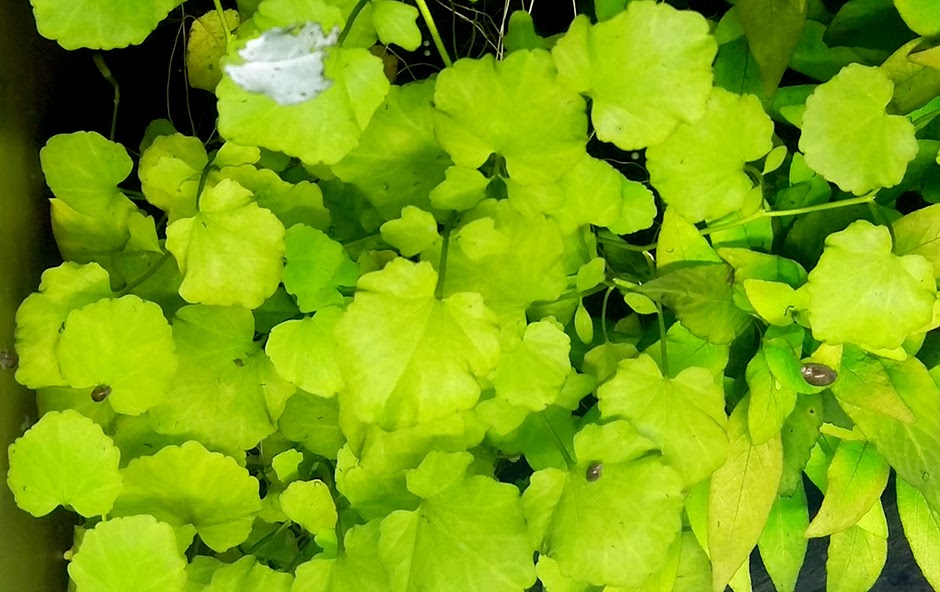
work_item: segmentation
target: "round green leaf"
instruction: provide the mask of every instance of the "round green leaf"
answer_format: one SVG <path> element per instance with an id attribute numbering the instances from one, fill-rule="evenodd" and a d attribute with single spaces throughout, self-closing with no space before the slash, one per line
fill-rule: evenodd
<path id="1" fill-rule="evenodd" d="M 709 32 L 708 22 L 697 12 L 676 10 L 667 4 L 648 1 L 634 1 L 622 12 L 609 20 L 592 25 L 586 16 L 578 17 L 554 47 L 552 53 L 559 72 L 559 82 L 575 91 L 587 94 L 592 100 L 591 117 L 599 139 L 612 143 L 625 150 L 638 149 L 663 142 L 681 122 L 693 122 L 704 114 L 713 79 L 711 64 L 717 52 L 716 42 Z"/>
<path id="2" fill-rule="evenodd" d="M 416 7 L 401 2 L 386 0 L 373 1 L 373 22 L 378 36 L 383 44 L 388 45 L 393 43 L 408 51 L 414 51 L 421 45 L 422 35 L 416 23 L 419 13 Z"/>
<path id="3" fill-rule="evenodd" d="M 478 60 L 462 59 L 439 74 L 435 88 L 435 126 L 439 141 L 458 166 L 479 169 L 493 153 L 504 156 L 509 175 L 519 183 L 551 183 L 573 166 L 583 157 L 587 126 L 583 99 L 557 84 L 556 71 L 549 54 L 545 50 L 515 51 L 499 62 L 490 54 Z M 490 97 L 488 101 L 477 100 L 482 96 Z"/>
<path id="4" fill-rule="evenodd" d="M 574 439 L 579 463 L 566 472 L 552 467 L 534 473 L 522 498 L 531 538 L 539 543 L 539 553 L 555 560 L 561 572 L 570 578 L 598 586 L 638 587 L 663 566 L 670 546 L 681 530 L 682 494 L 682 478 L 655 454 L 648 454 L 654 447 L 625 421 L 617 421 L 581 431 Z"/>
<path id="5" fill-rule="evenodd" d="M 381 227 L 382 238 L 391 245 L 398 249 L 401 254 L 406 257 L 413 257 L 431 246 L 439 237 L 436 220 L 432 214 L 414 206 L 405 206 L 401 212 L 401 217 L 385 222 Z"/>
<path id="6" fill-rule="evenodd" d="M 895 7 L 908 27 L 919 35 L 926 37 L 933 37 L 940 33 L 940 6 L 931 0 L 894 0 Z"/>
<path id="7" fill-rule="evenodd" d="M 121 476 L 118 470 L 120 452 L 99 425 L 75 411 L 67 410 L 63 412 L 49 412 L 9 447 L 9 469 L 7 481 L 18 506 L 35 516 L 44 516 L 60 504 L 70 507 L 83 516 L 88 517 L 107 514 L 121 490 Z"/>
<path id="8" fill-rule="evenodd" d="M 534 411 L 539 411 L 555 402 L 571 370 L 571 364 L 569 359 L 570 339 L 558 323 L 548 319 L 527 325 L 523 335 L 508 335 L 509 343 L 504 343 L 503 354 L 492 380 L 497 395 L 515 405 L 526 407 Z"/>
<path id="9" fill-rule="evenodd" d="M 892 252 L 892 241 L 888 228 L 857 220 L 843 231 L 831 234 L 826 238 L 824 251 L 816 267 L 811 271 L 806 289 L 808 293 L 810 321 L 815 339 L 835 344 L 850 342 L 874 348 L 898 348 L 908 336 L 917 332 L 931 322 L 936 294 L 932 265 L 919 255 L 895 256 Z"/>
<path id="10" fill-rule="evenodd" d="M 828 82 L 818 86 L 806 102 L 799 147 L 804 154 L 806 164 L 828 180 L 837 184 L 842 190 L 860 195 L 875 189 L 894 186 L 901 182 L 908 164 L 918 153 L 914 127 L 906 117 L 886 114 L 885 109 L 893 97 L 894 85 L 880 69 L 850 63 Z"/>
<path id="11" fill-rule="evenodd" d="M 336 346 L 333 336 L 333 330 L 343 312 L 337 307 L 330 307 L 309 318 L 287 321 L 273 328 L 266 343 L 265 350 L 280 375 L 303 390 L 324 397 L 331 397 L 342 389 L 344 384 L 336 356 Z"/>
<path id="12" fill-rule="evenodd" d="M 349 257 L 343 246 L 319 230 L 303 225 L 294 225 L 285 233 L 285 251 L 286 263 L 283 274 L 283 281 L 286 289 L 297 299 L 300 310 L 304 312 L 312 312 L 331 305 L 343 305 L 344 299 L 339 288 L 354 288 L 359 272 L 358 267 Z"/>
<path id="13" fill-rule="evenodd" d="M 182 4 L 183 0 L 113 0 L 106 2 L 95 0 L 31 0 L 39 32 L 45 37 L 56 41 L 65 49 L 72 50 L 80 48 L 103 49 L 113 49 L 141 43 L 173 9 Z"/>
<path id="14" fill-rule="evenodd" d="M 38 293 L 33 293 L 23 301 L 16 313 L 15 343 L 18 362 L 15 378 L 21 384 L 33 389 L 67 384 L 60 371 L 56 352 L 60 338 L 59 328 L 63 325 L 71 311 L 112 296 L 108 273 L 96 263 L 83 265 L 67 262 L 57 267 L 48 269 L 43 273 Z"/>
<path id="15" fill-rule="evenodd" d="M 362 134 L 358 145 L 331 169 L 338 178 L 359 188 L 386 219 L 396 218 L 407 204 L 429 210 L 429 192 L 443 180 L 450 158 L 439 144 L 434 134 L 431 100 L 434 94 L 434 80 L 427 80 L 399 86 L 392 86 L 382 107 L 375 114 Z M 396 2 L 374 3 L 377 12 L 379 4 L 400 4 Z M 435 207 L 447 207 L 435 203 Z"/>
<path id="16" fill-rule="evenodd" d="M 298 567 L 295 574 L 295 582 L 290 592 L 348 592 L 354 590 L 374 592 L 389 592 L 388 577 L 379 557 L 380 522 L 375 520 L 363 525 L 357 525 L 348 530 L 345 535 L 344 550 L 336 559 L 318 556 Z"/>
<path id="17" fill-rule="evenodd" d="M 196 196 L 202 171 L 208 163 L 208 156 L 204 146 L 199 138 L 175 133 L 156 137 L 150 145 L 142 153 L 138 168 L 138 175 L 143 193 L 149 202 L 166 212 L 170 224 L 179 219 L 193 216 L 197 213 Z"/>
<path id="18" fill-rule="evenodd" d="M 745 163 L 757 161 L 772 149 L 773 124 L 755 95 L 736 95 L 716 87 L 710 96 L 707 109 L 703 117 L 693 123 L 681 123 L 672 135 L 663 143 L 650 147 L 646 153 L 651 182 L 659 192 L 664 201 L 690 222 L 713 220 L 742 209 L 754 184 L 744 170 Z"/>
<path id="19" fill-rule="evenodd" d="M 340 362 L 347 387 L 341 394 L 341 404 L 349 404 L 355 415 L 365 422 L 382 424 L 386 428 L 407 426 L 436 419 L 473 406 L 480 396 L 481 388 L 478 381 L 490 373 L 499 359 L 499 345 L 495 314 L 485 306 L 479 293 L 458 293 L 441 300 L 434 297 L 437 275 L 429 263 L 415 264 L 400 258 L 392 261 L 381 271 L 366 274 L 360 279 L 355 298 L 336 328 Z"/>
<path id="20" fill-rule="evenodd" d="M 244 541 L 249 535 L 254 517 L 261 507 L 257 480 L 231 458 L 206 450 L 199 442 L 191 441 L 179 446 L 168 446 L 151 456 L 142 457 L 131 461 L 123 472 L 124 488 L 114 505 L 111 515 L 122 516 L 147 513 L 177 528 L 186 525 L 192 525 L 203 541 L 215 551 L 222 552 Z"/>
<path id="21" fill-rule="evenodd" d="M 293 579 L 290 574 L 275 570 L 262 563 L 254 556 L 248 555 L 231 564 L 223 564 L 213 571 L 210 583 L 204 588 L 203 592 L 290 592 Z"/>
<path id="22" fill-rule="evenodd" d="M 294 156 L 309 164 L 339 162 L 358 142 L 361 134 L 388 92 L 389 86 L 381 59 L 360 48 L 332 48 L 324 58 L 325 78 L 332 84 L 314 98 L 295 105 L 282 106 L 263 94 L 244 91 L 226 74 L 215 90 L 219 100 L 219 131 L 224 138 L 240 144 L 259 146 Z M 340 9 L 323 2 L 299 2 L 295 0 L 269 0 L 261 4 L 254 18 L 256 24 L 263 30 L 279 27 L 288 27 L 302 23 L 318 23 L 325 32 L 343 27 L 345 20 Z M 233 43 L 224 65 L 236 63 L 234 54 L 241 44 Z"/>
<path id="23" fill-rule="evenodd" d="M 251 193 L 234 181 L 224 179 L 213 187 L 207 187 L 200 199 L 199 211 L 195 216 L 178 220 L 167 228 L 166 248 L 174 255 L 184 278 L 179 290 L 181 296 L 189 302 L 226 306 L 236 304 L 252 309 L 258 307 L 275 292 L 281 280 L 284 251 L 284 227 L 274 214 L 253 202 Z"/>
<path id="24" fill-rule="evenodd" d="M 138 415 L 162 402 L 169 391 L 170 385 L 177 368 L 177 362 L 172 332 L 159 306 L 130 294 L 117 299 L 104 299 L 70 313 L 59 341 L 57 352 L 62 375 L 71 387 L 78 389 L 93 389 L 102 384 L 110 388 L 107 400 L 116 412 L 131 415 Z"/>
<path id="25" fill-rule="evenodd" d="M 68 568 L 69 574 L 80 592 L 119 592 L 131 590 L 142 592 L 183 592 L 187 583 L 186 560 L 178 549 L 174 529 L 169 525 L 158 521 L 151 515 L 138 515 L 101 522 L 84 535 L 79 549 Z"/>
<path id="26" fill-rule="evenodd" d="M 293 521 L 299 524 L 310 533 L 316 534 L 324 530 L 333 529 L 337 520 L 337 513 L 329 487 L 320 480 L 313 481 L 294 481 L 281 493 L 279 499 L 283 512 Z"/>

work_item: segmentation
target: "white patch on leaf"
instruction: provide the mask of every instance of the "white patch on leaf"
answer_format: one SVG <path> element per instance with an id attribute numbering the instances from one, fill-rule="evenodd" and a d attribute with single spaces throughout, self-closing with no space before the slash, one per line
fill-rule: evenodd
<path id="1" fill-rule="evenodd" d="M 324 77 L 324 65 L 325 49 L 336 45 L 340 32 L 336 27 L 326 37 L 319 23 L 308 23 L 301 26 L 268 29 L 259 37 L 248 42 L 244 48 L 238 51 L 239 56 L 245 60 L 245 64 L 225 66 L 225 71 L 239 87 L 248 92 L 262 93 L 281 105 L 295 105 L 314 98 L 329 88 L 333 82 Z"/>

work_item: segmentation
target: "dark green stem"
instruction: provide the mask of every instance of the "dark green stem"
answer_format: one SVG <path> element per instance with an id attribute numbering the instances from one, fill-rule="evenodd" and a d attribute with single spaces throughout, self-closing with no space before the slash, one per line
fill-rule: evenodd
<path id="1" fill-rule="evenodd" d="M 661 351 L 663 375 L 669 377 L 668 349 L 666 339 L 666 331 L 662 303 L 658 301 L 654 301 L 657 309 L 657 317 L 660 335 Z"/>
<path id="2" fill-rule="evenodd" d="M 226 41 L 226 47 L 230 46 L 231 42 L 231 35 L 226 17 L 225 16 L 225 12 L 221 4 L 221 0 L 213 0 L 214 2 L 216 12 L 220 18 L 221 24 Z"/>
<path id="3" fill-rule="evenodd" d="M 607 289 L 603 300 L 601 314 L 602 332 L 604 336 L 605 343 L 610 341 L 608 334 L 607 327 L 607 310 L 609 298 L 615 287 L 612 286 Z"/>
<path id="4" fill-rule="evenodd" d="M 131 282 L 125 285 L 120 292 L 122 296 L 127 294 L 150 279 L 171 256 L 171 253 L 167 251 L 163 255 L 158 261 L 139 277 Z"/>
<path id="5" fill-rule="evenodd" d="M 111 129 L 109 139 L 114 142 L 116 132 L 117 118 L 120 99 L 120 89 L 117 81 L 106 64 L 102 53 L 94 53 L 93 60 L 100 73 L 110 83 L 114 89 L 114 106 L 112 114 Z"/>
<path id="6" fill-rule="evenodd" d="M 442 240 L 442 246 L 438 274 L 438 279 L 435 291 L 435 297 L 439 299 L 443 298 L 446 271 L 447 257 L 449 250 L 450 236 L 457 219 L 458 212 L 453 212 L 445 225 Z"/>
<path id="7" fill-rule="evenodd" d="M 358 16 L 368 2 L 370 0 L 359 0 L 350 13 L 348 17 L 345 25 L 338 39 L 337 45 L 341 47 L 348 36 Z"/>
<path id="8" fill-rule="evenodd" d="M 550 422 L 546 416 L 544 411 L 542 411 L 537 413 L 541 420 L 545 425 L 551 435 L 556 446 L 569 468 L 573 467 L 577 464 Z"/>
<path id="9" fill-rule="evenodd" d="M 656 248 L 657 244 L 641 245 L 634 245 L 621 241 L 619 241 L 605 237 L 597 236 L 596 238 L 598 242 L 608 245 L 626 250 L 640 252 L 645 252 Z"/>

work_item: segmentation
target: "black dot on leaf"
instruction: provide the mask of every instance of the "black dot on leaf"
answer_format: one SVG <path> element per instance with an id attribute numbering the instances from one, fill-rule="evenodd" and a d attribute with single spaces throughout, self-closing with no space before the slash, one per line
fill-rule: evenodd
<path id="1" fill-rule="evenodd" d="M 600 479 L 603 473 L 603 463 L 593 463 L 587 468 L 585 477 L 587 481 L 594 482 Z"/>
<path id="2" fill-rule="evenodd" d="M 98 385 L 92 390 L 91 395 L 92 400 L 96 402 L 102 402 L 111 394 L 112 390 L 109 385 Z"/>

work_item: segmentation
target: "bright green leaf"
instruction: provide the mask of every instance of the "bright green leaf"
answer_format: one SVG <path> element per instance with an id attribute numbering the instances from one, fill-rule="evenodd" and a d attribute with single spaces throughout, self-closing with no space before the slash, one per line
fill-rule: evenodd
<path id="1" fill-rule="evenodd" d="M 803 469 L 820 434 L 820 427 L 824 418 L 822 397 L 818 395 L 802 395 L 798 397 L 794 410 L 784 423 L 781 433 L 783 448 L 783 471 L 778 494 L 788 497 L 794 495 L 796 491 L 802 482 Z"/>
<path id="2" fill-rule="evenodd" d="M 617 417 L 627 419 L 636 426 L 638 433 L 656 443 L 663 451 L 664 459 L 680 473 L 689 486 L 706 478 L 725 461 L 728 443 L 725 433 L 724 395 L 710 372 L 702 368 L 686 368 L 674 378 L 664 378 L 652 357 L 644 354 L 638 357 L 620 362 L 617 374 L 598 389 L 597 395 L 603 418 Z"/>
<path id="3" fill-rule="evenodd" d="M 925 578 L 935 589 L 940 587 L 940 558 L 935 551 L 940 547 L 940 512 L 931 508 L 921 493 L 900 477 L 896 482 L 898 513 L 903 526 L 904 534 L 908 541 L 913 555 Z"/>
<path id="4" fill-rule="evenodd" d="M 523 335 L 507 334 L 508 343 L 504 342 L 500 361 L 491 380 L 495 388 L 496 395 L 515 405 L 538 411 L 555 402 L 571 370 L 571 364 L 569 359 L 570 339 L 559 324 L 551 320 L 543 320 L 526 326 Z"/>
<path id="5" fill-rule="evenodd" d="M 805 156 L 806 164 L 845 191 L 860 195 L 875 189 L 897 185 L 902 179 L 908 163 L 916 156 L 918 149 L 914 134 L 914 126 L 904 117 L 886 114 L 885 109 L 892 97 L 894 84 L 878 69 L 851 63 L 829 81 L 819 86 L 807 100 L 799 146 Z"/>
<path id="6" fill-rule="evenodd" d="M 894 240 L 894 253 L 899 256 L 912 255 L 920 255 L 929 261 L 933 267 L 935 277 L 940 275 L 940 203 L 912 212 L 895 221 L 892 225 L 892 233 Z"/>
<path id="7" fill-rule="evenodd" d="M 219 566 L 213 573 L 210 583 L 204 588 L 203 592 L 290 592 L 293 579 L 290 574 L 276 571 L 261 563 L 254 556 L 248 555 L 242 557 L 236 562 Z"/>
<path id="8" fill-rule="evenodd" d="M 158 306 L 132 295 L 128 295 L 117 299 L 104 299 L 70 313 L 60 336 L 57 352 L 62 376 L 72 388 L 92 390 L 102 385 L 108 388 L 107 401 L 116 412 L 135 416 L 159 404 L 166 398 L 177 368 L 174 343 L 170 327 Z"/>
<path id="9" fill-rule="evenodd" d="M 860 590 L 869 590 L 874 585 L 884 566 L 887 556 L 887 524 L 880 500 L 874 504 L 866 518 L 873 526 L 859 524 L 841 532 L 831 535 L 827 554 L 826 569 L 827 579 L 826 592 L 852 592 Z"/>
<path id="10" fill-rule="evenodd" d="M 404 259 L 395 259 L 381 271 L 364 275 L 360 278 L 355 298 L 336 328 L 340 362 L 347 387 L 341 394 L 341 403 L 348 404 L 362 421 L 381 424 L 386 427 L 400 427 L 433 420 L 453 412 L 473 407 L 480 395 L 481 389 L 477 380 L 488 375 L 499 359 L 499 346 L 494 314 L 487 308 L 478 294 L 458 293 L 439 301 L 434 295 L 437 275 L 429 263 L 414 264 Z"/>
<path id="11" fill-rule="evenodd" d="M 304 459 L 303 453 L 298 450 L 292 448 L 276 455 L 271 460 L 271 466 L 274 470 L 278 481 L 284 483 L 288 483 L 299 478 L 298 468 Z"/>
<path id="12" fill-rule="evenodd" d="M 466 592 L 514 592 L 531 586 L 536 580 L 533 551 L 528 538 L 518 491 L 515 487 L 483 476 L 473 476 L 458 481 L 423 500 L 417 509 L 412 511 L 398 510 L 382 519 L 379 555 L 389 574 L 390 589 L 394 592 L 442 592 L 451 590 L 457 581 Z"/>
<path id="13" fill-rule="evenodd" d="M 300 391 L 290 397 L 278 422 L 278 426 L 282 434 L 290 440 L 298 442 L 309 451 L 322 456 L 335 459 L 338 451 L 346 441 L 338 425 L 339 413 L 336 399 L 326 399 Z"/>
<path id="14" fill-rule="evenodd" d="M 265 351 L 279 374 L 304 391 L 324 397 L 331 397 L 343 388 L 344 384 L 336 354 L 336 345 L 333 335 L 333 330 L 342 315 L 342 311 L 334 306 L 322 310 L 315 315 L 304 319 L 287 321 L 278 325 L 271 330 L 265 346 Z"/>
<path id="15" fill-rule="evenodd" d="M 665 212 L 657 241 L 656 252 L 657 258 L 656 264 L 658 273 L 662 274 L 674 269 L 686 266 L 690 262 L 713 262 L 720 263 L 722 260 L 695 226 L 680 215 L 674 207 L 668 207 Z"/>
<path id="16" fill-rule="evenodd" d="M 431 204 L 442 209 L 468 209 L 438 203 L 435 197 L 440 190 L 434 188 L 444 180 L 446 170 L 450 180 L 450 157 L 440 146 L 434 134 L 431 102 L 434 92 L 434 82 L 429 80 L 391 87 L 384 105 L 379 108 L 362 134 L 358 144 L 339 162 L 332 167 L 333 172 L 341 179 L 358 187 L 386 219 L 397 218 L 405 205 L 413 205 L 427 210 Z M 384 1 L 379 4 L 399 4 Z M 462 182 L 458 185 L 462 191 L 464 187 Z"/>
<path id="17" fill-rule="evenodd" d="M 67 384 L 60 371 L 56 352 L 60 338 L 59 330 L 66 320 L 70 312 L 102 299 L 113 296 L 107 272 L 97 264 L 79 265 L 75 263 L 64 263 L 58 267 L 47 269 L 42 275 L 38 293 L 31 294 L 22 303 L 16 313 L 16 352 L 19 359 L 15 377 L 18 382 L 30 388 L 36 389 L 52 386 L 63 386 Z"/>
<path id="18" fill-rule="evenodd" d="M 522 498 L 532 540 L 538 544 L 540 553 L 555 560 L 561 572 L 571 578 L 595 585 L 638 586 L 665 564 L 671 544 L 681 530 L 680 518 L 682 478 L 655 455 L 648 454 L 653 448 L 653 443 L 640 436 L 626 420 L 585 428 L 576 437 L 575 446 L 578 450 L 578 464 L 566 471 L 549 467 L 533 474 Z M 596 463 L 602 466 L 600 476 L 588 477 L 588 469 Z"/>
<path id="19" fill-rule="evenodd" d="M 208 165 L 208 157 L 204 145 L 198 138 L 174 133 L 157 136 L 153 141 L 142 153 L 139 164 L 138 173 L 142 190 L 148 201 L 166 212 L 170 223 L 182 218 L 190 217 L 196 215 L 196 196 L 202 171 Z"/>
<path id="20" fill-rule="evenodd" d="M 311 561 L 301 564 L 297 569 L 293 586 L 290 592 L 348 592 L 354 590 L 374 592 L 389 592 L 388 576 L 379 556 L 380 521 L 376 520 L 363 525 L 354 526 L 346 532 L 343 551 L 337 558 L 314 557 Z"/>
<path id="21" fill-rule="evenodd" d="M 194 217 L 179 219 L 167 228 L 166 247 L 176 258 L 183 276 L 179 294 L 189 302 L 226 306 L 235 304 L 257 309 L 276 289 L 282 276 L 284 249 L 284 229 L 280 221 L 269 211 L 252 202 L 251 193 L 233 181 L 224 180 L 215 186 L 206 188 L 200 200 L 199 211 Z"/>
<path id="22" fill-rule="evenodd" d="M 120 452 L 97 424 L 75 411 L 67 410 L 61 413 L 51 412 L 46 414 L 22 436 L 9 446 L 9 467 L 7 482 L 19 507 L 37 517 L 46 515 L 59 505 L 68 506 L 81 515 L 87 517 L 108 514 L 122 487 L 118 467 Z"/>
<path id="23" fill-rule="evenodd" d="M 123 472 L 124 487 L 114 506 L 111 516 L 124 516 L 147 513 L 178 528 L 185 525 L 192 525 L 206 545 L 216 551 L 221 552 L 241 543 L 248 537 L 254 516 L 261 508 L 257 480 L 231 458 L 218 453 L 210 452 L 197 442 L 191 441 L 179 446 L 168 446 L 153 455 L 139 458 L 131 462 Z"/>
<path id="24" fill-rule="evenodd" d="M 926 37 L 933 37 L 940 33 L 940 8 L 935 3 L 928 0 L 894 0 L 894 4 L 906 24 L 915 32 L 919 35 Z"/>
<path id="25" fill-rule="evenodd" d="M 745 164 L 760 159 L 772 149 L 773 123 L 764 112 L 757 98 L 752 95 L 739 96 L 717 88 L 712 91 L 704 117 L 690 124 L 682 123 L 669 138 L 647 150 L 647 166 L 652 184 L 660 193 L 664 201 L 690 222 L 716 219 L 742 209 L 754 184 L 744 170 Z"/>
<path id="26" fill-rule="evenodd" d="M 322 230 L 328 229 L 331 224 L 331 213 L 324 205 L 323 194 L 318 184 L 305 180 L 301 180 L 295 184 L 287 183 L 273 170 L 243 164 L 239 166 L 227 166 L 220 171 L 211 171 L 207 179 L 210 185 L 229 179 L 234 181 L 252 193 L 258 206 L 272 212 L 287 229 L 299 223 Z"/>
<path id="27" fill-rule="evenodd" d="M 464 211 L 471 209 L 486 197 L 486 189 L 490 181 L 479 170 L 457 166 L 449 166 L 445 172 L 445 179 L 432 189 L 429 195 L 430 202 L 437 209 Z"/>
<path id="28" fill-rule="evenodd" d="M 186 560 L 178 549 L 174 528 L 148 515 L 140 515 L 113 519 L 100 523 L 85 533 L 78 550 L 68 568 L 68 572 L 78 589 L 84 592 L 113 592 L 119 590 L 133 590 L 143 592 L 183 592 L 187 579 L 185 568 Z"/>
<path id="29" fill-rule="evenodd" d="M 778 592 L 794 592 L 807 550 L 807 539 L 802 535 L 808 524 L 807 500 L 801 481 L 793 496 L 787 497 L 778 495 L 772 507 L 758 544 L 762 561 Z"/>
<path id="30" fill-rule="evenodd" d="M 215 89 L 219 100 L 219 131 L 227 140 L 246 145 L 255 145 L 294 156 L 309 164 L 338 162 L 357 144 L 360 136 L 388 92 L 389 86 L 381 59 L 360 48 L 333 48 L 325 58 L 325 76 L 332 84 L 315 98 L 295 105 L 281 106 L 263 94 L 251 93 L 241 89 L 226 75 Z M 318 23 L 325 32 L 342 27 L 345 19 L 340 10 L 323 2 L 298 2 L 294 0 L 268 0 L 259 7 L 254 19 L 261 29 L 291 26 L 301 22 Z M 234 43 L 224 63 L 234 63 L 234 54 L 240 44 Z"/>
<path id="31" fill-rule="evenodd" d="M 480 168 L 493 153 L 503 156 L 510 176 L 519 183 L 548 183 L 556 180 L 579 161 L 584 154 L 587 124 L 583 100 L 557 83 L 555 67 L 549 54 L 543 50 L 512 52 L 499 62 L 490 53 L 479 60 L 462 59 L 439 74 L 435 87 L 434 104 L 436 108 L 434 118 L 438 139 L 457 165 L 474 169 Z M 491 100 L 483 102 L 476 99 L 480 96 L 488 96 Z"/>
<path id="32" fill-rule="evenodd" d="M 884 360 L 880 361 L 889 380 L 897 395 L 913 415 L 914 423 L 904 423 L 881 413 L 853 405 L 840 399 L 841 406 L 862 432 L 876 447 L 879 452 L 897 472 L 898 476 L 920 490 L 933 508 L 940 508 L 940 391 L 925 367 L 918 359 L 912 357 L 903 362 Z"/>
<path id="33" fill-rule="evenodd" d="M 702 340 L 689 332 L 682 324 L 677 322 L 668 329 L 666 337 L 666 345 L 669 364 L 669 377 L 674 378 L 686 368 L 697 367 L 708 369 L 715 376 L 716 383 L 721 381 L 729 359 L 729 347 L 725 345 L 717 345 Z M 656 361 L 662 369 L 662 349 L 661 344 L 658 340 L 642 352 Z"/>
<path id="34" fill-rule="evenodd" d="M 782 471 L 783 455 L 780 436 L 774 436 L 761 445 L 753 445 L 747 430 L 748 400 L 744 399 L 734 410 L 728 424 L 729 449 L 726 463 L 711 476 L 708 504 L 708 541 L 713 570 L 713 586 L 715 590 L 723 589 L 746 560 L 759 540 L 776 497 Z"/>
<path id="35" fill-rule="evenodd" d="M 250 312 L 241 308 L 212 307 L 198 305 L 181 308 L 173 322 L 173 336 L 177 346 L 179 368 L 171 390 L 173 395 L 149 412 L 155 431 L 167 435 L 185 436 L 197 440 L 214 449 L 231 453 L 252 448 L 277 429 L 275 423 L 282 412 L 286 401 L 294 392 L 295 388 L 280 377 L 258 343 L 254 342 L 254 324 Z"/>
<path id="36" fill-rule="evenodd" d="M 282 510 L 293 521 L 299 524 L 310 533 L 315 534 L 327 529 L 333 529 L 337 520 L 336 510 L 330 490 L 321 480 L 313 481 L 294 481 L 281 493 L 279 498 Z"/>
<path id="37" fill-rule="evenodd" d="M 855 525 L 872 507 L 880 497 L 887 483 L 890 469 L 888 464 L 869 442 L 841 441 L 838 446 L 827 471 L 827 485 L 822 505 L 805 533 L 805 537 L 817 537 L 843 531 Z"/>
<path id="38" fill-rule="evenodd" d="M 810 320 L 815 338 L 831 343 L 850 342 L 874 348 L 895 349 L 909 336 L 931 322 L 936 293 L 933 269 L 929 262 L 919 255 L 896 256 L 892 252 L 891 235 L 887 228 L 873 225 L 865 221 L 857 221 L 844 230 L 827 236 L 825 249 L 815 269 L 809 274 L 808 291 Z"/>
<path id="39" fill-rule="evenodd" d="M 381 227 L 382 238 L 388 243 L 398 249 L 401 254 L 406 257 L 412 257 L 427 249 L 436 241 L 440 239 L 437 229 L 437 222 L 432 214 L 414 206 L 404 206 L 401 212 L 401 217 L 385 222 Z"/>
<path id="40" fill-rule="evenodd" d="M 287 230 L 285 237 L 285 249 L 286 263 L 283 274 L 283 281 L 287 291 L 297 298 L 299 309 L 304 312 L 312 312 L 324 307 L 344 304 L 344 299 L 339 289 L 354 287 L 359 274 L 358 267 L 349 257 L 342 245 L 332 239 L 321 231 L 307 226 L 297 225 Z"/>
<path id="41" fill-rule="evenodd" d="M 413 6 L 400 2 L 389 0 L 379 0 L 372 4 L 373 12 L 372 17 L 377 35 L 383 44 L 388 45 L 393 43 L 408 51 L 415 51 L 421 45 L 422 35 L 415 21 L 419 17 L 418 9 Z"/>
<path id="42" fill-rule="evenodd" d="M 585 308 L 582 300 L 577 307 L 574 318 L 574 325 L 576 334 L 582 343 L 589 344 L 593 341 L 594 335 L 594 326 L 592 317 Z"/>
<path id="43" fill-rule="evenodd" d="M 746 378 L 751 398 L 748 408 L 748 429 L 752 444 L 757 445 L 762 444 L 780 433 L 786 419 L 793 410 L 797 400 L 797 392 L 781 382 L 775 377 L 767 363 L 763 347 L 755 355 L 748 364 L 746 371 Z"/>
<path id="44" fill-rule="evenodd" d="M 40 34 L 59 43 L 65 49 L 72 50 L 80 48 L 103 49 L 113 49 L 141 43 L 174 8 L 181 4 L 183 0 L 120 0 L 104 3 L 93 0 L 68 0 L 64 3 L 59 0 L 32 0 L 33 9 Z"/>
<path id="45" fill-rule="evenodd" d="M 555 44 L 552 54 L 559 71 L 559 82 L 575 91 L 587 94 L 592 100 L 591 117 L 599 139 L 610 142 L 625 150 L 644 148 L 664 141 L 681 122 L 692 122 L 703 116 L 712 84 L 711 64 L 718 48 L 709 31 L 708 23 L 700 14 L 690 11 L 679 11 L 666 4 L 643 1 L 630 2 L 625 11 L 606 21 L 591 25 L 586 15 L 576 18 L 565 35 Z"/>

